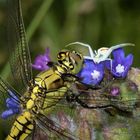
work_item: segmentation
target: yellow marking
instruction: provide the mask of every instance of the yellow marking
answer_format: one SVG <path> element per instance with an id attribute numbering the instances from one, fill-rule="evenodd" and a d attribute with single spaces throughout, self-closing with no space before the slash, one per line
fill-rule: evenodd
<path id="1" fill-rule="evenodd" d="M 15 121 L 14 125 L 21 131 L 23 130 L 23 126 L 16 121 Z"/>
<path id="2" fill-rule="evenodd" d="M 49 77 L 43 80 L 45 81 L 47 90 L 52 89 L 56 89 L 62 85 L 63 83 L 62 84 L 62 79 L 60 79 L 60 76 L 55 73 Z M 55 82 L 56 80 L 60 80 L 59 83 L 56 84 Z"/>
<path id="3" fill-rule="evenodd" d="M 44 71 L 40 73 L 38 73 L 40 74 L 36 76 L 39 77 L 41 80 L 40 80 L 41 82 L 43 78 L 44 79 L 46 77 L 48 77 L 52 75 L 53 73 L 54 75 L 54 70 L 53 69 L 49 69 L 49 70 Z M 35 80 L 35 82 L 37 82 L 39 81 L 36 81 L 36 77 Z"/>
<path id="4" fill-rule="evenodd" d="M 62 60 L 67 56 L 65 54 L 60 52 L 58 55 L 58 59 Z"/>
<path id="5" fill-rule="evenodd" d="M 48 90 L 51 89 L 56 89 L 62 86 L 63 85 L 63 81 L 61 77 L 61 74 L 59 73 L 64 73 L 64 69 L 60 67 L 57 67 L 58 70 L 52 71 L 53 70 L 48 70 L 51 72 L 48 74 L 51 74 L 47 77 L 47 74 L 46 75 L 47 78 L 44 77 L 43 78 L 42 75 L 38 75 L 42 77 L 42 78 L 43 80 L 38 83 L 37 81 L 36 84 L 37 84 L 42 87 L 42 86 Z M 36 91 L 34 88 L 33 93 L 35 93 L 39 92 L 39 88 L 38 91 L 36 87 Z M 55 81 L 57 81 L 58 80 L 57 84 Z M 47 73 L 47 70 L 46 72 Z"/>
<path id="6" fill-rule="evenodd" d="M 42 73 L 37 76 L 40 77 L 42 80 L 38 82 L 38 81 L 35 80 L 36 84 L 38 84 L 40 87 L 47 88 L 47 90 L 55 88 L 55 89 L 61 86 L 62 84 L 63 86 L 61 75 L 60 73 L 64 73 L 65 71 L 62 67 L 58 66 L 57 67 L 56 71 L 55 69 L 49 69 L 49 70 Z M 60 82 L 56 84 L 57 83 L 53 82 L 59 79 L 61 79 L 61 81 Z M 39 91 L 35 90 L 32 92 L 36 92 L 35 93 Z"/>
<path id="7" fill-rule="evenodd" d="M 54 72 L 60 75 L 60 73 L 65 73 L 64 69 L 60 66 L 57 66 L 57 70 Z"/>
<path id="8" fill-rule="evenodd" d="M 31 97 L 34 101 L 36 99 L 36 95 L 33 93 L 32 92 Z"/>
<path id="9" fill-rule="evenodd" d="M 27 122 L 27 118 L 26 120 L 24 116 L 20 116 L 16 119 L 20 122 L 22 122 L 22 124 L 28 123 Z"/>
<path id="10" fill-rule="evenodd" d="M 19 140 L 25 140 L 25 139 L 29 134 L 24 133 L 20 136 Z"/>
<path id="11" fill-rule="evenodd" d="M 46 88 L 46 83 L 43 81 L 42 80 L 41 86 L 44 88 Z"/>
<path id="12" fill-rule="evenodd" d="M 31 131 L 27 129 L 26 128 L 25 133 L 30 134 L 31 132 Z"/>
<path id="13" fill-rule="evenodd" d="M 34 101 L 30 99 L 27 103 L 26 106 L 27 109 L 31 109 L 33 107 L 34 103 Z"/>
<path id="14" fill-rule="evenodd" d="M 24 115 L 28 118 L 32 117 L 31 116 L 31 113 L 26 111 L 26 112 L 23 113 L 23 115 Z"/>
<path id="15" fill-rule="evenodd" d="M 33 124 L 31 124 L 27 126 L 27 128 L 32 129 L 34 128 Z"/>
<path id="16" fill-rule="evenodd" d="M 14 140 L 9 134 L 6 139 L 7 140 Z"/>
<path id="17" fill-rule="evenodd" d="M 33 93 L 38 93 L 38 91 L 39 87 L 37 86 L 33 88 Z"/>
<path id="18" fill-rule="evenodd" d="M 32 108 L 34 104 L 34 100 L 36 99 L 36 95 L 34 94 L 38 93 L 38 91 L 39 87 L 37 85 L 35 88 L 34 86 L 33 93 L 31 95 L 31 99 L 26 103 L 26 107 L 27 109 L 31 109 Z"/>
<path id="19" fill-rule="evenodd" d="M 60 56 L 65 57 L 65 54 L 63 53 L 60 54 L 62 55 Z"/>
<path id="20" fill-rule="evenodd" d="M 11 130 L 11 135 L 12 137 L 17 136 L 20 131 L 18 131 L 20 130 L 16 128 L 15 125 L 14 125 Z"/>

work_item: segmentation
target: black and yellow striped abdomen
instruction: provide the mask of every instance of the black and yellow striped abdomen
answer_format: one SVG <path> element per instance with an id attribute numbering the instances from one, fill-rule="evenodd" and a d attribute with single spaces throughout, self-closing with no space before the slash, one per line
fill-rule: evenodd
<path id="1" fill-rule="evenodd" d="M 26 111 L 27 112 L 24 112 L 20 115 L 18 116 L 13 125 L 11 129 L 10 133 L 7 137 L 6 140 L 23 140 L 28 136 L 30 135 L 34 127 L 33 122 L 32 116 L 31 113 Z"/>

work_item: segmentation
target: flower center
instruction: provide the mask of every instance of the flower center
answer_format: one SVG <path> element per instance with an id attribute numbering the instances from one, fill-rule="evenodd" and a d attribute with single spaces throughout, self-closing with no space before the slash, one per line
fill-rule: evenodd
<path id="1" fill-rule="evenodd" d="M 124 66 L 120 64 L 119 63 L 116 67 L 116 72 L 119 73 L 123 73 L 124 71 Z"/>
<path id="2" fill-rule="evenodd" d="M 95 70 L 91 73 L 92 78 L 94 79 L 98 79 L 100 75 L 100 72 Z"/>

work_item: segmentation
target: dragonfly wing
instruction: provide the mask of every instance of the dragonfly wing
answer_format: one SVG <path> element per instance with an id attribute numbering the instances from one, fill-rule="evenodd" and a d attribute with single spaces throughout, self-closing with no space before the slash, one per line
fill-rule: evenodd
<path id="1" fill-rule="evenodd" d="M 4 107 L 1 109 L 5 109 L 5 111 L 1 110 L 0 113 L 1 113 L 1 117 L 5 119 L 12 115 L 17 114 L 20 112 L 20 104 L 21 100 L 18 98 L 20 98 L 20 94 L 6 82 L 0 77 L 0 102 L 2 105 L 0 106 Z"/>
<path id="2" fill-rule="evenodd" d="M 20 82 L 26 88 L 29 83 L 29 82 L 32 78 L 31 60 L 30 55 L 29 49 L 26 37 L 24 25 L 22 16 L 20 0 L 8 0 L 8 46 L 11 55 L 10 58 L 10 64 L 13 76 L 16 82 L 18 83 Z M 12 52 L 14 53 L 11 54 L 11 51 Z"/>
<path id="3" fill-rule="evenodd" d="M 67 140 L 75 140 L 75 137 L 68 131 L 64 129 L 58 124 L 54 121 L 50 119 L 46 116 L 42 114 L 38 114 L 36 118 L 38 119 L 36 119 L 36 123 L 44 132 L 48 132 L 48 137 L 56 138 L 62 140 L 60 139 Z"/>
<path id="4" fill-rule="evenodd" d="M 102 89 L 90 89 L 83 87 L 79 87 L 75 90 L 76 86 L 74 86 L 70 88 L 66 95 L 59 103 L 55 105 L 54 110 L 51 114 L 51 119 L 56 120 L 54 121 L 60 124 L 60 125 L 70 129 L 71 131 L 71 127 L 74 127 L 76 131 L 73 133 L 75 136 L 79 136 L 82 140 L 82 138 L 87 139 L 93 139 L 93 135 L 97 139 L 101 139 L 97 136 L 102 135 L 104 139 L 111 138 L 115 137 L 117 139 L 121 139 L 122 137 L 126 137 L 132 139 L 133 137 L 138 140 L 139 136 L 139 133 L 133 130 L 139 130 L 140 122 L 139 115 L 140 117 L 140 109 L 138 105 L 138 103 L 140 103 L 139 93 L 130 89 L 129 88 L 129 92 L 125 92 L 125 94 L 122 90 L 119 95 L 115 97 L 110 95 L 109 95 L 111 87 L 115 86 L 114 85 L 113 83 L 107 86 L 107 89 L 106 87 Z M 123 88 L 127 88 L 127 84 L 130 84 L 130 81 L 123 83 Z M 52 98 L 60 98 L 55 96 L 56 97 L 49 97 Z M 77 89 L 79 93 L 77 95 Z M 72 95 L 74 94 L 75 96 Z"/>
<path id="5" fill-rule="evenodd" d="M 48 140 L 49 140 L 48 137 L 48 136 L 44 131 L 43 132 L 39 126 L 35 125 L 34 129 L 32 133 L 32 137 L 31 135 L 32 139 L 33 140 L 45 140 L 43 139 Z"/>

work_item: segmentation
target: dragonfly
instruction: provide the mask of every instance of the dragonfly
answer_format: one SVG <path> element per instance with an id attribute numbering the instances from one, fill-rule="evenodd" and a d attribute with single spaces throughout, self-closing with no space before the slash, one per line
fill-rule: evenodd
<path id="1" fill-rule="evenodd" d="M 11 56 L 10 63 L 12 72 L 14 79 L 17 84 L 20 82 L 23 87 L 22 90 L 16 90 L 1 78 L 0 79 L 0 86 L 1 92 L 5 95 L 9 96 L 6 102 L 9 107 L 16 103 L 19 107 L 10 111 L 15 111 L 18 115 L 15 121 L 7 138 L 7 140 L 11 140 L 18 139 L 23 140 L 27 138 L 31 135 L 31 137 L 41 139 L 47 139 L 40 136 L 38 137 L 36 133 L 40 130 L 46 133 L 52 133 L 57 136 L 54 138 L 57 139 L 78 139 L 86 137 L 86 139 L 93 139 L 88 132 L 92 130 L 85 126 L 88 124 L 86 117 L 91 115 L 95 116 L 93 112 L 89 109 L 98 109 L 112 107 L 119 108 L 123 107 L 122 111 L 126 110 L 125 109 L 124 105 L 120 106 L 118 99 L 114 99 L 105 94 L 102 97 L 100 94 L 105 92 L 107 88 L 101 90 L 97 90 L 98 88 L 89 87 L 81 83 L 75 75 L 82 67 L 83 59 L 81 54 L 77 52 L 73 51 L 63 50 L 58 54 L 58 61 L 59 63 L 53 66 L 48 70 L 40 73 L 34 78 L 32 78 L 32 74 L 30 54 L 26 37 L 22 15 L 21 8 L 21 4 L 20 0 L 8 0 L 9 10 L 9 24 L 10 22 L 9 29 L 11 33 L 9 37 L 9 48 L 13 53 Z M 69 119 L 71 124 L 73 124 L 71 130 L 80 129 L 79 136 L 80 137 L 76 137 L 66 129 L 63 129 L 61 122 L 64 120 L 58 122 L 53 115 L 49 118 L 51 111 L 59 108 L 61 111 L 69 105 L 76 106 L 75 116 L 80 118 L 82 123 L 79 123 L 79 126 L 77 126 L 73 123 L 73 119 Z M 78 127 L 80 127 L 87 130 L 86 134 L 83 136 L 82 130 Z M 49 139 L 54 139 L 51 135 L 45 136 Z M 83 106 L 83 111 L 78 109 Z M 90 122 L 95 122 L 91 118 Z M 126 109 L 129 109 L 127 105 L 126 104 Z M 15 34 L 15 36 L 11 36 L 11 34 Z M 81 85 L 82 89 L 78 87 Z M 60 114 L 60 116 L 66 116 Z M 133 102 L 132 107 L 133 110 Z"/>

